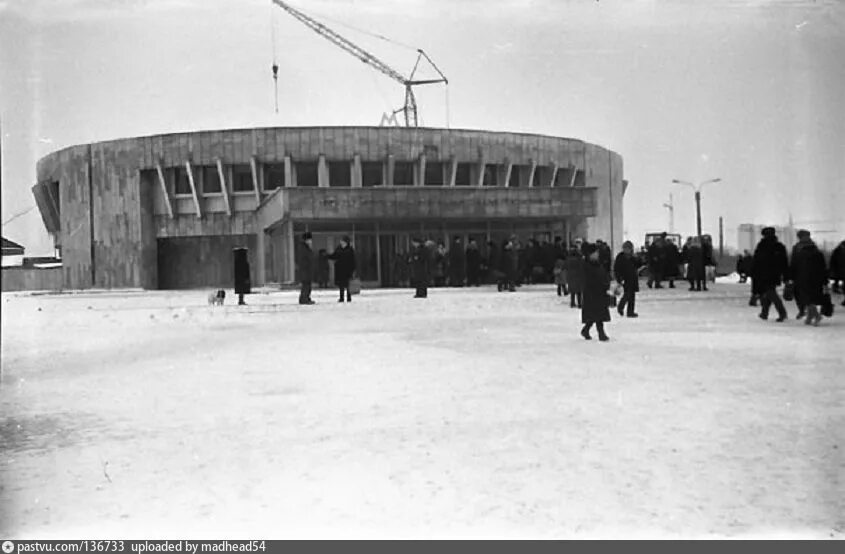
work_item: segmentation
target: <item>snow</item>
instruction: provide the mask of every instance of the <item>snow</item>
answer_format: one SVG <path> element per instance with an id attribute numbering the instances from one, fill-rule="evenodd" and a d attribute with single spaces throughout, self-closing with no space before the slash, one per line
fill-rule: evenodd
<path id="1" fill-rule="evenodd" d="M 490 289 L 431 289 L 427 300 L 412 299 L 413 290 L 366 290 L 349 304 L 337 304 L 334 291 L 315 291 L 316 306 L 297 306 L 295 291 L 250 295 L 247 306 L 208 307 L 208 291 L 91 293 L 59 295 L 3 294 L 0 444 L 0 536 L 12 538 L 344 537 L 415 538 L 786 537 L 841 538 L 845 523 L 845 398 L 843 313 L 812 327 L 794 319 L 781 323 L 760 320 L 747 304 L 748 285 L 719 281 L 706 294 L 679 289 L 645 290 L 638 297 L 639 319 L 615 318 L 607 327 L 610 343 L 581 339 L 579 314 L 547 284 L 524 287 L 511 294 Z"/>

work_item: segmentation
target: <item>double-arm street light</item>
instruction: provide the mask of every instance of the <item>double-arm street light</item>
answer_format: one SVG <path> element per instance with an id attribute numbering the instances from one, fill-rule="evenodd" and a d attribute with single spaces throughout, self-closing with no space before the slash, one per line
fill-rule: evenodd
<path id="1" fill-rule="evenodd" d="M 700 200 L 701 189 L 705 184 L 721 182 L 721 178 L 715 178 L 696 184 L 698 185 L 689 182 L 676 179 L 672 179 L 672 183 L 690 186 L 695 190 L 695 194 L 697 225 L 697 233 L 699 240 L 701 240 L 702 234 Z"/>

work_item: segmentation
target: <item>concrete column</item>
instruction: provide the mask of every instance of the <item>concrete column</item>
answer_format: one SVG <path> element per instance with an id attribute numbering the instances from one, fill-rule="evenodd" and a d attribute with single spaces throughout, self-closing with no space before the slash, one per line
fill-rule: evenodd
<path id="1" fill-rule="evenodd" d="M 318 159 L 318 188 L 325 188 L 329 187 L 329 174 L 328 167 L 326 161 L 325 156 L 321 154 Z"/>
<path id="2" fill-rule="evenodd" d="M 484 179 L 486 164 L 484 157 L 479 160 L 479 173 L 477 183 L 477 187 L 482 187 L 484 183 Z"/>
<path id="3" fill-rule="evenodd" d="M 355 154 L 353 159 L 352 170 L 352 175 L 351 184 L 352 188 L 362 188 L 362 175 L 361 158 L 359 154 Z"/>
<path id="4" fill-rule="evenodd" d="M 294 244 L 295 238 L 293 232 L 293 221 L 289 217 L 283 224 L 283 232 L 282 239 L 285 244 L 285 258 L 283 268 L 283 282 L 293 282 L 295 279 L 295 255 Z"/>
<path id="5" fill-rule="evenodd" d="M 264 229 L 259 226 L 256 235 L 256 252 L 254 257 L 255 263 L 255 284 L 258 286 L 263 286 L 266 282 L 266 234 Z"/>
<path id="6" fill-rule="evenodd" d="M 557 163 L 556 162 L 552 162 L 551 167 L 552 168 L 550 181 L 549 186 L 554 189 L 556 177 L 559 167 Z"/>
<path id="7" fill-rule="evenodd" d="M 426 154 L 421 154 L 419 158 L 419 163 L 418 174 L 414 184 L 416 186 L 424 186 L 425 182 Z"/>
<path id="8" fill-rule="evenodd" d="M 450 172 L 450 176 L 448 186 L 453 187 L 455 186 L 457 169 L 458 163 L 456 157 L 451 158 Z"/>
<path id="9" fill-rule="evenodd" d="M 506 161 L 505 166 L 504 179 L 503 186 L 507 188 L 509 187 L 509 184 L 513 165 L 511 161 Z"/>
<path id="10" fill-rule="evenodd" d="M 537 168 L 536 160 L 532 159 L 531 162 L 530 169 L 528 175 L 527 188 L 533 188 L 534 175 Z"/>
<path id="11" fill-rule="evenodd" d="M 395 160 L 395 156 L 391 154 L 387 157 L 385 185 L 390 186 L 394 186 L 394 174 Z"/>
<path id="12" fill-rule="evenodd" d="M 284 156 L 285 185 L 288 187 L 295 187 L 296 183 L 294 177 L 292 161 L 290 156 Z"/>

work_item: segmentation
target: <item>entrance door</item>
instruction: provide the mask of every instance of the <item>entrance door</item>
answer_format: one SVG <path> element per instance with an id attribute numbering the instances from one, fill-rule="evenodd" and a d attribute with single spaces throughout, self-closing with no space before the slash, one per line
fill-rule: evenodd
<path id="1" fill-rule="evenodd" d="M 396 260 L 397 255 L 396 250 L 396 239 L 395 235 L 389 234 L 380 234 L 379 239 L 380 271 L 380 286 L 385 287 L 396 287 L 398 283 Z"/>
<path id="2" fill-rule="evenodd" d="M 377 243 L 375 234 L 371 233 L 356 233 L 354 239 L 355 243 L 354 246 L 356 255 L 357 273 L 363 284 L 372 287 L 378 286 L 379 282 L 377 252 Z"/>

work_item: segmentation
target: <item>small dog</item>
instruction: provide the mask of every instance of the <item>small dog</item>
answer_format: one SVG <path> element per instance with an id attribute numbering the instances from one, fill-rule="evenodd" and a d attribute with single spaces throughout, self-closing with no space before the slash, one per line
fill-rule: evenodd
<path id="1" fill-rule="evenodd" d="M 222 306 L 224 302 L 225 296 L 225 290 L 221 289 L 220 290 L 210 293 L 208 297 L 208 304 L 212 306 L 214 305 L 218 305 Z"/>

